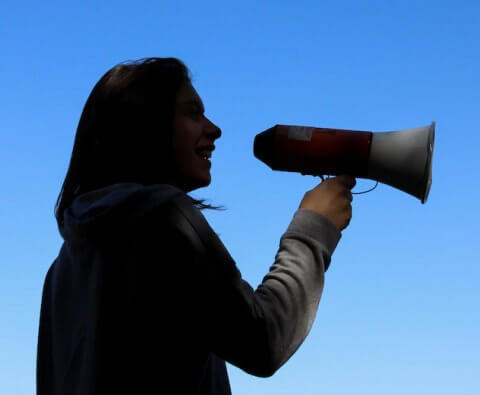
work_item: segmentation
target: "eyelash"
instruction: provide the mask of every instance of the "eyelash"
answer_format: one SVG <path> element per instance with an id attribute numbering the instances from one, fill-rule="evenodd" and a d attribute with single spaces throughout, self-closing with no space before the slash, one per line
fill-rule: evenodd
<path id="1" fill-rule="evenodd" d="M 203 117 L 203 113 L 199 110 L 192 110 L 191 112 L 190 110 L 190 115 L 196 118 L 200 118 Z"/>

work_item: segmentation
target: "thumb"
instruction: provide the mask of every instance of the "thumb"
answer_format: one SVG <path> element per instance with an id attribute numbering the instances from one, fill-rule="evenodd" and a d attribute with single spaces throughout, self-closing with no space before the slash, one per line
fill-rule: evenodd
<path id="1" fill-rule="evenodd" d="M 354 177 L 347 175 L 341 175 L 336 177 L 340 183 L 350 190 L 356 185 L 356 180 Z"/>

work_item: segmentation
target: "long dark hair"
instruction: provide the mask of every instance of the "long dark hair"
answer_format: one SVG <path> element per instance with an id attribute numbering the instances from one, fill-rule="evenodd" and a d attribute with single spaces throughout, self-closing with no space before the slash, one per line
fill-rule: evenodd
<path id="1" fill-rule="evenodd" d="M 58 224 L 62 225 L 64 211 L 78 195 L 113 184 L 131 182 L 146 185 L 162 183 L 172 183 L 171 176 L 172 156 L 171 147 L 176 96 L 180 86 L 186 82 L 191 82 L 189 71 L 182 61 L 171 58 L 147 58 L 118 64 L 103 75 L 94 87 L 87 100 L 79 120 L 68 170 L 55 205 L 55 216 Z M 225 209 L 222 207 L 206 204 L 204 199 L 199 200 L 191 198 L 194 205 L 201 209 Z"/>

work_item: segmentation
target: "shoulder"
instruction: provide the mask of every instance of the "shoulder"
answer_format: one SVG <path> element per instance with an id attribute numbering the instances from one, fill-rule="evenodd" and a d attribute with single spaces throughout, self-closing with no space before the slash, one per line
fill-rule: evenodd
<path id="1" fill-rule="evenodd" d="M 204 260 L 208 260 L 212 264 L 218 264 L 221 266 L 228 266 L 236 273 L 236 266 L 234 260 L 223 243 L 214 231 L 199 209 L 195 207 L 190 197 L 184 194 L 180 194 L 173 197 L 159 209 L 154 211 L 150 217 L 149 226 L 154 232 L 150 234 L 155 234 L 155 230 L 157 226 L 161 227 L 166 240 L 172 240 L 172 244 L 177 245 L 182 245 L 188 250 Z"/>
<path id="2" fill-rule="evenodd" d="M 147 212 L 144 218 L 145 229 L 154 234 L 160 231 L 167 239 L 183 243 L 191 247 L 199 253 L 205 253 L 207 248 L 208 240 L 214 232 L 203 215 L 197 207 L 195 207 L 190 197 L 185 194 L 176 194 L 159 206 L 157 205 Z"/>

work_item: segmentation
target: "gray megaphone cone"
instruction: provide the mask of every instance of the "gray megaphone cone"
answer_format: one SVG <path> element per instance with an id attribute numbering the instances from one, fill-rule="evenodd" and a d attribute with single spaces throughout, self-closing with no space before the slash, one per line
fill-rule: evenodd
<path id="1" fill-rule="evenodd" d="M 408 193 L 420 199 L 423 204 L 427 200 L 432 181 L 432 164 L 435 130 L 435 121 L 427 126 L 396 131 L 373 133 L 370 149 L 367 177 L 384 183 Z"/>

